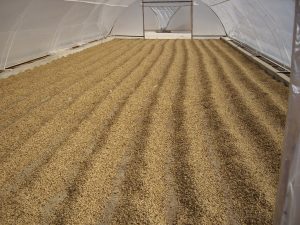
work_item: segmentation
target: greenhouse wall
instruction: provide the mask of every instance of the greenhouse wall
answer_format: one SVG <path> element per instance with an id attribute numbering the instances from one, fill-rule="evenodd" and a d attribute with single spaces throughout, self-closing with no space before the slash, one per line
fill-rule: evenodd
<path id="1" fill-rule="evenodd" d="M 0 69 L 2 69 L 55 52 L 61 49 L 68 48 L 105 37 L 110 34 L 117 35 L 142 36 L 143 26 L 142 2 L 138 0 L 110 0 L 106 1 L 94 0 L 25 0 L 19 1 L 13 0 L 2 0 L 0 10 Z M 194 0 L 193 5 L 193 32 L 195 36 L 226 35 L 246 44 L 260 52 L 289 67 L 291 66 L 292 33 L 294 9 L 294 0 L 256 0 L 250 1 L 232 0 L 228 1 L 220 0 Z M 170 22 L 169 29 L 189 31 L 191 24 L 189 7 L 182 7 Z M 145 9 L 145 29 L 157 29 L 157 21 L 150 9 Z"/>

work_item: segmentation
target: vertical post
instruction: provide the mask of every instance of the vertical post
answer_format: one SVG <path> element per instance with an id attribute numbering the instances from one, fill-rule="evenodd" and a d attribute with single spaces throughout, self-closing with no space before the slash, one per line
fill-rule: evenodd
<path id="1" fill-rule="evenodd" d="M 143 36 L 145 40 L 145 20 L 144 7 L 144 1 L 142 0 L 142 7 L 143 21 Z"/>
<path id="2" fill-rule="evenodd" d="M 286 128 L 284 150 L 282 155 L 281 164 L 280 178 L 277 196 L 276 208 L 274 218 L 274 225 L 294 225 L 299 224 L 300 218 L 300 0 L 295 0 L 295 8 L 294 31 L 293 39 L 291 75 L 289 104 Z"/>
<path id="3" fill-rule="evenodd" d="M 191 39 L 193 39 L 193 11 L 194 13 L 193 4 L 194 6 L 193 2 L 194 4 L 193 0 L 191 2 Z"/>

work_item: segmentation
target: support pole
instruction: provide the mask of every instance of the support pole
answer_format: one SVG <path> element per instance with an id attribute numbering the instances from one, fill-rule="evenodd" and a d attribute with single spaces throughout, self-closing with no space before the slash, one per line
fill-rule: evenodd
<path id="1" fill-rule="evenodd" d="M 142 3 L 142 7 L 143 21 L 143 36 L 145 40 L 145 19 L 144 6 L 144 0 L 142 0 L 141 5 Z"/>
<path id="2" fill-rule="evenodd" d="M 194 1 L 192 0 L 191 3 L 191 39 L 193 39 L 193 14 L 194 10 L 193 9 Z"/>
<path id="3" fill-rule="evenodd" d="M 276 208 L 274 218 L 274 225 L 295 225 L 300 223 L 300 0 L 295 0 L 295 7 L 294 34 L 293 40 L 292 57 L 291 75 L 289 104 L 286 128 L 284 150 L 282 155 L 281 164 L 280 179 L 277 197 Z"/>

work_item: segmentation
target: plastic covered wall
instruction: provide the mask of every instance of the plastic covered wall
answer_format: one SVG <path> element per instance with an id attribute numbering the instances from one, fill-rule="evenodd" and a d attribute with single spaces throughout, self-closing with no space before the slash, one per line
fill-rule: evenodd
<path id="1" fill-rule="evenodd" d="M 221 22 L 212 9 L 211 9 L 205 4 L 200 0 L 194 0 L 193 9 L 193 36 L 222 36 L 226 35 L 224 28 Z M 113 29 L 112 35 L 140 36 L 143 36 L 143 23 L 142 18 L 143 14 L 142 9 L 142 5 L 140 0 L 138 0 L 127 8 L 120 16 L 117 21 Z M 186 9 L 182 9 L 175 18 L 172 19 L 168 27 L 173 30 L 190 30 L 190 21 L 189 17 L 190 13 L 190 8 L 186 6 Z M 152 10 L 146 7 L 145 12 L 146 17 L 145 24 L 146 30 L 158 30 L 159 26 L 157 25 L 157 21 L 154 14 Z M 184 15 L 188 13 L 188 16 Z"/>
<path id="2" fill-rule="evenodd" d="M 136 1 L 136 2 L 132 4 L 122 12 L 113 27 L 112 34 L 111 32 L 112 35 L 129 36 L 143 36 L 143 17 L 142 6 L 141 1 Z"/>
<path id="3" fill-rule="evenodd" d="M 193 36 L 225 36 L 226 34 L 223 26 L 220 20 L 216 15 L 212 9 L 205 4 L 200 0 L 195 0 L 193 6 Z"/>
<path id="4" fill-rule="evenodd" d="M 286 130 L 285 147 L 282 158 L 281 172 L 280 179 L 280 184 L 278 193 L 276 211 L 274 224 L 279 225 L 294 225 L 299 224 L 300 220 L 300 147 L 300 0 L 296 0 L 296 11 L 295 18 L 294 35 L 292 61 L 292 68 L 290 88 L 290 96 Z"/>
<path id="5" fill-rule="evenodd" d="M 144 1 L 144 13 L 145 27 L 145 31 L 154 31 L 161 30 L 160 21 L 158 20 L 162 19 L 166 22 L 167 26 L 165 29 L 174 32 L 191 32 L 191 24 L 192 26 L 191 17 L 191 2 L 183 2 L 177 1 L 173 2 L 169 1 L 168 3 L 162 3 L 155 1 Z M 167 17 L 163 15 L 166 14 L 166 9 L 174 9 L 175 14 L 171 16 L 170 20 L 167 20 Z M 162 12 L 156 12 L 152 9 L 157 9 L 160 8 Z"/>
<path id="6" fill-rule="evenodd" d="M 226 34 L 223 26 L 220 20 L 216 15 L 212 9 L 210 8 L 200 0 L 196 0 L 194 1 L 193 12 L 193 36 L 225 36 Z"/>
<path id="7" fill-rule="evenodd" d="M 183 6 L 185 7 L 181 7 L 176 13 L 170 22 L 168 26 L 168 29 L 176 31 L 186 31 L 190 32 L 191 30 L 192 23 L 191 20 L 191 6 Z"/>
<path id="8" fill-rule="evenodd" d="M 228 36 L 236 39 L 252 47 L 262 53 L 289 67 L 291 64 L 292 36 L 293 28 L 294 0 L 253 0 L 249 1 L 241 0 L 201 0 L 205 3 L 218 15 L 225 27 Z"/>
<path id="9" fill-rule="evenodd" d="M 11 0 L 0 0 L 0 70 L 59 50 L 102 38 L 108 35 L 114 27 L 113 34 L 140 36 L 143 32 L 143 19 L 140 6 L 141 0 Z M 291 63 L 293 19 L 294 11 L 294 0 L 193 0 L 193 34 L 197 36 L 224 35 L 224 27 L 227 35 L 248 45 L 268 56 L 289 67 Z M 190 7 L 182 7 L 170 22 L 168 29 L 175 31 L 189 31 L 191 26 L 190 13 Z M 160 29 L 151 9 L 145 9 L 145 28 L 153 30 Z M 129 10 L 131 3 L 135 6 Z M 152 2 L 156 0 L 144 0 Z"/>
<path id="10" fill-rule="evenodd" d="M 87 1 L 83 0 L 24 0 L 20 1 L 14 0 L 0 0 L 0 69 L 2 69 L 36 58 L 49 54 L 63 48 L 67 48 L 104 37 L 109 34 L 113 25 L 121 12 L 131 4 L 135 0 L 91 0 Z"/>
<path id="11" fill-rule="evenodd" d="M 155 7 L 150 7 L 151 9 L 154 13 L 158 22 L 159 26 L 161 31 L 165 31 L 167 28 L 173 17 L 177 13 L 180 8 L 181 7 L 175 6 L 161 6 L 157 7 L 153 6 Z"/>

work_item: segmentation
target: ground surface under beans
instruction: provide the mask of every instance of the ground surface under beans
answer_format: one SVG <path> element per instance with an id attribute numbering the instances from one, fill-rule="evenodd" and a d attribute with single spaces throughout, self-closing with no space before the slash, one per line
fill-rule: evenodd
<path id="1" fill-rule="evenodd" d="M 283 134 L 287 106 L 288 88 L 271 78 L 263 71 L 229 46 L 218 40 L 114 40 L 0 81 L 0 224 L 220 224 L 272 224 Z"/>

